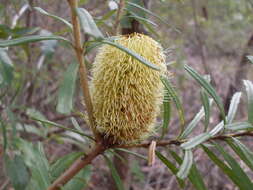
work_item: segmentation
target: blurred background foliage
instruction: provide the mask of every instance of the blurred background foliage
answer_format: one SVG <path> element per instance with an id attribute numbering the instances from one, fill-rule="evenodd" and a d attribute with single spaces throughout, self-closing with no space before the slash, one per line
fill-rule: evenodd
<path id="1" fill-rule="evenodd" d="M 66 41 L 49 40 L 0 49 L 0 124 L 1 128 L 0 165 L 0 190 L 13 188 L 17 190 L 25 189 L 46 189 L 50 183 L 58 176 L 79 156 L 90 149 L 91 140 L 82 134 L 92 135 L 87 126 L 86 114 L 83 109 L 81 92 L 77 74 L 78 67 L 74 53 L 70 45 Z M 184 64 L 190 65 L 201 74 L 207 74 L 211 75 L 211 82 L 225 103 L 232 98 L 230 92 L 243 91 L 242 79 L 252 80 L 252 68 L 245 56 L 253 54 L 253 0 L 159 0 L 155 1 L 147 0 L 129 0 L 126 4 L 123 15 L 120 21 L 122 33 L 129 33 L 133 29 L 149 35 L 161 43 L 164 48 L 167 58 L 168 68 L 171 73 L 171 82 L 173 87 L 177 92 L 185 113 L 185 123 L 189 123 L 201 107 L 201 88 L 184 72 Z M 33 7 L 39 7 L 52 14 L 70 21 L 68 4 L 64 1 L 36 0 L 0 0 L 0 39 L 4 40 L 40 34 L 44 36 L 59 35 L 69 39 L 73 38 L 70 27 L 65 25 L 57 19 L 49 17 Z M 174 188 L 179 190 L 181 185 L 182 189 L 202 189 L 187 182 L 184 186 L 180 180 L 169 173 L 167 167 L 158 161 L 152 167 L 148 167 L 145 159 L 136 159 L 130 158 L 131 188 L 135 190 L 142 189 L 158 190 Z M 119 177 L 110 159 L 115 153 L 108 150 L 106 159 L 96 159 L 94 166 L 89 166 L 82 170 L 64 189 L 104 189 L 115 188 L 112 180 Z M 84 8 L 91 14 L 99 28 L 106 37 L 114 36 L 117 2 L 110 0 L 80 0 L 79 6 Z M 205 182 L 206 189 L 215 190 L 221 189 L 230 190 L 238 188 L 211 162 L 207 160 L 207 155 L 203 153 L 208 151 L 208 146 L 194 152 L 194 159 Z M 180 120 L 177 115 L 176 107 L 172 107 L 169 133 L 165 134 L 164 138 L 170 138 L 179 133 Z M 87 67 L 91 69 L 97 49 L 86 43 L 85 63 Z M 243 121 L 247 118 L 246 109 L 246 97 L 244 94 L 236 117 L 239 121 Z M 214 106 L 211 112 L 210 125 L 214 126 L 218 123 L 220 116 L 218 109 Z M 159 149 L 164 155 L 172 155 L 180 164 L 182 161 L 176 157 L 175 148 L 173 145 L 170 151 Z M 235 154 L 234 157 L 242 163 L 242 168 L 252 177 L 250 170 Z M 203 131 L 201 127 L 191 133 L 192 137 Z M 146 154 L 146 150 L 137 150 L 139 158 Z M 250 144 L 250 138 L 245 138 L 244 142 L 249 148 L 253 148 Z M 192 169 L 192 176 L 200 175 L 196 169 Z M 84 40 L 92 40 L 91 36 L 84 34 Z M 162 123 L 162 113 L 157 125 Z M 72 128 L 72 131 L 63 129 L 65 127 Z M 81 136 L 75 132 L 82 130 Z M 106 163 L 111 171 L 110 176 Z M 222 147 L 216 148 L 222 152 Z M 182 152 L 176 152 L 182 157 Z M 225 105 L 226 112 L 229 107 Z M 158 156 L 161 160 L 162 155 Z"/>

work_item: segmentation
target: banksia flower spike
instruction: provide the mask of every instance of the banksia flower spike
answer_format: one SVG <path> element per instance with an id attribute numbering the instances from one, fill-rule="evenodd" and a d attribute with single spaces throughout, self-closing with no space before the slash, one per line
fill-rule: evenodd
<path id="1" fill-rule="evenodd" d="M 153 130 L 156 119 L 163 96 L 163 85 L 160 79 L 160 75 L 164 74 L 166 70 L 165 61 L 165 57 L 159 44 L 150 37 L 140 34 L 135 33 L 127 36 L 120 36 L 115 42 L 137 53 L 153 64 L 159 67 L 160 71 L 153 70 L 126 53 L 110 45 L 105 45 L 101 47 L 96 57 L 93 69 L 93 78 L 91 84 L 91 91 L 94 110 L 94 115 L 96 123 L 96 130 L 103 136 L 111 139 L 115 143 L 136 142 L 148 136 Z"/>

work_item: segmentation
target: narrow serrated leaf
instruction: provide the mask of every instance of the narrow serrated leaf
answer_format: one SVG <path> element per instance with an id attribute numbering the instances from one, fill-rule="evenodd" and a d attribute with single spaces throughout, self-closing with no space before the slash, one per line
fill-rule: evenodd
<path id="1" fill-rule="evenodd" d="M 238 131 L 236 130 L 253 130 L 253 127 L 251 123 L 247 122 L 235 122 L 237 123 L 232 123 L 225 126 L 226 128 L 226 129 Z"/>
<path id="2" fill-rule="evenodd" d="M 185 138 L 190 134 L 200 121 L 203 117 L 205 113 L 204 114 L 204 109 L 203 106 L 193 119 L 186 127 L 185 129 L 180 136 L 180 138 Z"/>
<path id="3" fill-rule="evenodd" d="M 126 149 L 120 148 L 115 148 L 115 150 L 122 151 L 133 155 L 142 159 L 147 160 L 148 160 L 147 157 L 144 156 L 140 154 Z"/>
<path id="4" fill-rule="evenodd" d="M 196 165 L 193 160 L 192 168 L 190 170 L 188 177 L 190 181 L 196 189 L 197 190 L 207 190 L 207 187 L 206 189 L 205 184 L 201 175 L 198 170 Z M 182 160 L 177 154 L 177 153 L 171 150 L 169 150 L 169 151 L 172 156 L 176 161 L 177 163 L 182 164 L 183 161 Z"/>
<path id="5" fill-rule="evenodd" d="M 233 120 L 237 111 L 238 106 L 240 101 L 241 95 L 243 93 L 239 92 L 236 92 L 233 96 L 231 100 L 227 117 L 227 122 L 228 124 L 232 123 Z"/>
<path id="6" fill-rule="evenodd" d="M 233 149 L 236 154 L 240 157 L 249 168 L 253 171 L 253 155 L 252 151 L 243 144 L 238 140 L 236 138 L 226 139 L 228 145 Z"/>
<path id="7" fill-rule="evenodd" d="M 243 170 L 236 160 L 226 151 L 223 148 L 223 147 L 216 143 L 215 142 L 215 146 L 220 152 L 223 156 L 224 158 L 231 168 L 233 173 L 235 173 L 237 176 L 238 180 L 240 180 L 240 183 L 243 184 L 244 188 L 244 190 L 251 190 L 253 186 L 253 185 L 250 179 L 247 175 Z"/>
<path id="8" fill-rule="evenodd" d="M 156 151 L 156 155 L 167 167 L 172 173 L 172 174 L 176 175 L 178 171 L 178 168 L 170 161 L 160 153 L 161 152 Z M 184 181 L 181 179 L 177 177 L 177 181 L 181 188 L 183 188 L 185 185 Z"/>
<path id="9" fill-rule="evenodd" d="M 133 51 L 121 45 L 116 42 L 111 41 L 104 39 L 99 42 L 110 45 L 119 49 L 131 56 L 138 60 L 139 61 L 143 64 L 155 70 L 158 70 L 159 72 L 160 69 L 157 65 L 153 64 L 144 58 L 140 55 Z"/>
<path id="10" fill-rule="evenodd" d="M 167 89 L 164 89 L 164 93 L 163 106 L 163 119 L 162 130 L 162 134 L 161 138 L 163 138 L 166 134 L 168 132 L 169 124 L 171 116 L 171 112 L 170 97 L 169 93 Z"/>
<path id="11" fill-rule="evenodd" d="M 204 131 L 205 133 L 207 129 L 210 121 L 210 102 L 208 96 L 208 95 L 202 88 L 200 95 L 201 93 L 201 99 L 204 109 L 205 120 L 204 124 L 205 126 Z"/>
<path id="12" fill-rule="evenodd" d="M 132 2 L 127 1 L 127 4 L 131 6 L 135 7 L 145 12 L 146 13 L 147 13 L 153 16 L 158 19 L 165 24 L 170 27 L 171 27 L 171 24 L 167 23 L 166 21 L 156 14 L 149 10 L 139 5 Z M 181 33 L 179 30 L 174 27 L 173 28 L 176 32 Z"/>
<path id="13" fill-rule="evenodd" d="M 70 131 L 78 134 L 82 136 L 84 136 L 92 140 L 94 140 L 94 138 L 88 135 L 83 133 L 80 131 L 70 128 L 68 128 L 54 122 L 44 119 L 40 119 L 32 117 L 31 119 L 38 121 L 44 124 L 53 126 L 64 129 L 68 131 Z"/>
<path id="14" fill-rule="evenodd" d="M 178 112 L 179 118 L 181 122 L 182 129 L 180 130 L 183 130 L 184 122 L 185 122 L 184 113 L 183 107 L 175 90 L 169 80 L 165 77 L 161 76 L 160 78 L 166 89 L 170 97 L 173 101 L 174 102 Z"/>
<path id="15" fill-rule="evenodd" d="M 190 139 L 186 142 L 180 145 L 182 148 L 186 150 L 191 149 L 195 147 L 209 139 L 212 136 L 208 133 L 203 133 L 199 135 Z"/>
<path id="16" fill-rule="evenodd" d="M 151 21 L 150 20 L 143 17 L 139 16 L 132 11 L 127 11 L 130 13 L 131 13 L 132 16 L 128 16 L 126 17 L 133 18 L 134 18 L 139 21 L 144 22 L 148 24 L 150 24 L 154 26 L 157 26 L 157 24 Z"/>
<path id="17" fill-rule="evenodd" d="M 111 160 L 105 155 L 104 156 L 104 157 L 109 168 L 110 168 L 112 176 L 115 182 L 116 186 L 118 190 L 124 190 L 124 186 L 120 177 L 118 173 Z"/>
<path id="18" fill-rule="evenodd" d="M 245 85 L 248 99 L 248 120 L 252 125 L 253 123 L 253 85 L 251 81 L 247 80 L 243 80 L 244 84 Z"/>
<path id="19" fill-rule="evenodd" d="M 185 150 L 184 157 L 183 161 L 180 167 L 178 172 L 177 173 L 177 177 L 181 179 L 185 179 L 188 175 L 192 166 L 193 162 L 193 155 L 191 150 Z"/>
<path id="20" fill-rule="evenodd" d="M 220 159 L 207 147 L 203 145 L 202 146 L 202 147 L 205 152 L 212 161 L 221 169 L 223 173 L 229 177 L 233 182 L 235 184 L 242 190 L 243 190 L 243 186 L 239 180 L 238 179 L 236 175 L 232 170 L 230 167 L 229 167 Z"/>
<path id="21" fill-rule="evenodd" d="M 215 90 L 201 75 L 197 73 L 194 69 L 187 65 L 184 66 L 184 67 L 187 72 L 201 85 L 214 100 L 216 103 L 221 113 L 222 117 L 224 121 L 224 123 L 226 123 L 226 119 L 224 107 L 221 99 L 217 94 Z"/>
<path id="22" fill-rule="evenodd" d="M 209 132 L 210 135 L 213 136 L 214 136 L 221 131 L 224 127 L 224 122 L 221 121 L 218 125 L 217 125 L 210 131 Z"/>

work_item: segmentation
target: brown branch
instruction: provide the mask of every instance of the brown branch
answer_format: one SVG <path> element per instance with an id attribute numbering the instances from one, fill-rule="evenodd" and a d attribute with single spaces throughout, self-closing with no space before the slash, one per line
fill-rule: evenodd
<path id="1" fill-rule="evenodd" d="M 91 164 L 92 160 L 94 160 L 97 156 L 101 154 L 107 149 L 102 143 L 98 143 L 91 151 L 87 156 L 83 156 L 75 161 L 71 166 L 71 167 L 64 172 L 47 190 L 60 190 L 63 185 L 64 185 L 70 180 L 83 168 L 89 164 Z"/>
<path id="2" fill-rule="evenodd" d="M 120 0 L 119 4 L 118 5 L 118 9 L 115 22 L 114 26 L 115 32 L 114 34 L 117 35 L 121 34 L 120 33 L 120 20 L 123 14 L 123 10 L 125 6 L 125 0 Z"/>
<path id="3" fill-rule="evenodd" d="M 236 137 L 249 136 L 253 136 L 253 132 L 246 131 L 246 132 L 237 133 L 233 134 L 229 134 L 217 136 L 212 137 L 207 141 L 218 140 L 226 140 L 227 138 Z M 178 145 L 178 146 L 185 142 L 187 142 L 187 139 L 182 139 L 184 140 L 170 140 L 158 141 L 156 145 L 157 146 L 162 146 L 174 145 Z M 150 142 L 146 142 L 148 143 L 136 144 L 128 145 L 124 145 L 114 146 L 114 148 L 148 148 L 150 146 Z"/>
<path id="4" fill-rule="evenodd" d="M 81 35 L 80 24 L 75 10 L 78 6 L 78 4 L 77 0 L 68 0 L 69 5 L 71 9 L 71 16 L 73 27 L 73 32 L 75 43 L 75 50 L 76 54 L 79 64 L 79 71 L 80 81 L 83 93 L 84 99 L 88 114 L 88 116 L 91 128 L 96 139 L 99 139 L 99 135 L 96 133 L 95 128 L 95 122 L 93 114 L 93 108 L 90 94 L 89 90 L 88 79 L 87 70 L 84 64 L 84 55 L 83 57 L 84 50 L 82 47 L 82 40 Z"/>
<path id="5" fill-rule="evenodd" d="M 138 144 L 128 145 L 110 145 L 110 141 L 103 141 L 105 142 L 101 142 L 97 143 L 95 147 L 90 152 L 87 156 L 84 156 L 80 158 L 71 165 L 71 167 L 62 174 L 47 190 L 58 190 L 70 180 L 84 167 L 92 162 L 97 156 L 101 154 L 106 150 L 110 148 L 148 148 L 150 144 L 150 142 Z M 231 134 L 227 134 L 213 137 L 209 139 L 208 140 L 208 141 L 217 140 L 225 140 L 228 138 L 235 137 L 252 136 L 253 138 L 253 132 L 249 131 L 244 132 Z M 162 146 L 162 147 L 170 145 L 175 145 L 180 146 L 182 143 L 187 142 L 187 138 L 182 140 L 170 140 L 158 141 L 155 146 Z"/>

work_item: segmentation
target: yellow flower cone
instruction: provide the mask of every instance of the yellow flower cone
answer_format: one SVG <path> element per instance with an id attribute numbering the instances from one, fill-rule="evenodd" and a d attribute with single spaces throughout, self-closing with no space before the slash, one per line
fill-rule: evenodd
<path id="1" fill-rule="evenodd" d="M 96 57 L 93 69 L 93 78 L 91 84 L 91 88 L 92 100 L 94 108 L 94 115 L 96 122 L 96 130 L 105 137 L 110 138 L 115 143 L 122 143 L 138 141 L 148 136 L 153 129 L 163 96 L 163 85 L 160 79 L 160 75 L 165 73 L 166 69 L 165 62 L 165 57 L 159 44 L 150 37 L 136 33 L 128 36 L 120 36 L 115 42 L 137 53 L 150 62 L 158 66 L 161 70 L 159 71 L 153 70 L 126 53 L 116 48 L 109 45 L 105 45 L 101 47 Z"/>

